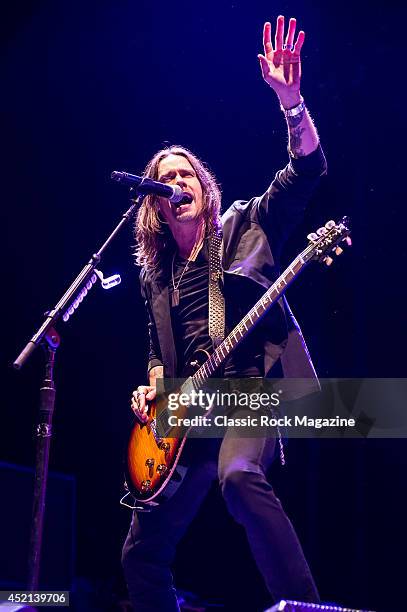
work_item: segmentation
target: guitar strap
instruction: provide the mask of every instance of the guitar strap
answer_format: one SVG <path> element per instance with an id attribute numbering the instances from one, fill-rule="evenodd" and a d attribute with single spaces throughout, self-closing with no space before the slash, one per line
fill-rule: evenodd
<path id="1" fill-rule="evenodd" d="M 223 284 L 222 257 L 223 242 L 222 237 L 222 230 L 220 229 L 209 237 L 209 317 L 208 321 L 209 335 L 211 339 L 214 350 L 218 347 L 225 337 L 225 303 L 222 291 Z"/>
<path id="2" fill-rule="evenodd" d="M 208 323 L 209 331 L 209 335 L 212 341 L 214 351 L 223 340 L 225 336 L 225 305 L 224 296 L 222 290 L 223 286 L 222 253 L 223 248 L 222 229 L 212 234 L 209 240 L 209 319 Z M 281 465 L 285 466 L 285 461 L 284 446 L 280 428 L 277 425 L 279 448 L 279 452 Z M 219 376 L 223 376 L 223 366 L 219 374 Z"/>

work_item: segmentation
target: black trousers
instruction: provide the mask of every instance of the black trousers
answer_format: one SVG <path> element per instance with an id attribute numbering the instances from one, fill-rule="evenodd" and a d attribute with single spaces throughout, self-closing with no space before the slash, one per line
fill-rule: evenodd
<path id="1" fill-rule="evenodd" d="M 275 455 L 276 438 L 237 438 L 235 433 L 228 432 L 220 445 L 218 461 L 217 452 L 213 452 L 214 440 L 188 440 L 191 464 L 184 481 L 174 496 L 159 508 L 149 513 L 133 513 L 130 529 L 123 548 L 122 562 L 132 604 L 136 612 L 174 612 L 179 611 L 170 566 L 174 559 L 177 544 L 197 512 L 213 481 L 218 475 L 222 493 L 229 511 L 236 521 L 244 526 L 253 556 L 271 594 L 276 601 L 280 599 L 293 599 L 309 602 L 319 602 L 319 596 L 299 541 L 291 524 L 265 475 Z"/>

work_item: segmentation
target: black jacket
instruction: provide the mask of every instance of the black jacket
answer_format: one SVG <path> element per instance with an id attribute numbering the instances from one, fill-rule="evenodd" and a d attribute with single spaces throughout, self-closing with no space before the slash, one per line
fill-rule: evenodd
<path id="1" fill-rule="evenodd" d="M 224 246 L 222 263 L 225 276 L 225 300 L 227 305 L 227 275 L 238 275 L 246 277 L 267 289 L 279 275 L 279 260 L 282 247 L 289 234 L 302 218 L 305 208 L 321 176 L 326 173 L 326 161 L 322 150 L 319 146 L 312 154 L 296 159 L 290 158 L 288 165 L 277 173 L 268 190 L 260 197 L 255 197 L 248 201 L 235 201 L 222 217 Z M 175 377 L 177 372 L 176 353 L 171 324 L 168 285 L 168 277 L 164 270 L 156 274 L 149 274 L 143 269 L 140 275 L 141 289 L 149 315 L 149 336 L 150 340 L 148 370 L 157 365 L 164 365 L 164 377 Z M 301 331 L 286 301 L 283 297 L 278 303 L 281 311 L 284 328 L 283 339 L 277 343 L 265 338 L 265 373 L 269 371 L 274 363 L 280 358 L 284 376 L 291 378 L 310 378 L 316 383 L 316 375 Z"/>

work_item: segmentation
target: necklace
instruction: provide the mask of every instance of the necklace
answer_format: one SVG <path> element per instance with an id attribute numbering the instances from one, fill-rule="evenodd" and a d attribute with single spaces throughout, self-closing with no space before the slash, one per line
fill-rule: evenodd
<path id="1" fill-rule="evenodd" d="M 171 307 L 175 307 L 179 305 L 180 295 L 179 288 L 182 278 L 188 267 L 191 260 L 188 259 L 184 267 L 177 283 L 175 286 L 174 271 L 175 252 L 172 259 L 172 280 L 173 290 L 171 300 Z"/>
<path id="2" fill-rule="evenodd" d="M 182 278 L 184 274 L 188 268 L 191 261 L 195 261 L 198 254 L 202 247 L 204 239 L 204 225 L 201 225 L 199 238 L 196 242 L 184 267 L 177 283 L 175 286 L 174 271 L 174 265 L 176 253 L 174 253 L 172 260 L 172 282 L 173 290 L 171 300 L 171 306 L 175 307 L 179 305 L 180 297 L 180 293 L 179 288 Z"/>

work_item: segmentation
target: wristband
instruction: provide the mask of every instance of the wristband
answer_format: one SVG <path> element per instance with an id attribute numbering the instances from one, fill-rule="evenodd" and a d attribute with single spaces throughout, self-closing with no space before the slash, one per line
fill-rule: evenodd
<path id="1" fill-rule="evenodd" d="M 281 104 L 280 107 L 286 118 L 289 117 L 294 117 L 298 115 L 304 111 L 306 107 L 303 98 L 300 103 L 296 106 L 290 109 L 285 109 Z"/>

